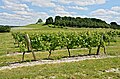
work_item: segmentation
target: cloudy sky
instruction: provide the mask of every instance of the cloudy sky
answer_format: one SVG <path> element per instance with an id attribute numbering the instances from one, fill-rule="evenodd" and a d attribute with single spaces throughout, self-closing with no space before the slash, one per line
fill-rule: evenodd
<path id="1" fill-rule="evenodd" d="M 44 20 L 50 16 L 54 17 L 54 16 L 58 15 L 63 16 L 71 16 L 78 17 L 76 16 L 82 17 L 86 17 L 99 18 L 106 21 L 107 23 L 111 23 L 109 22 L 114 21 L 120 24 L 120 0 L 0 0 L 0 25 L 24 25 L 31 24 L 36 22 L 38 18 L 42 18 Z"/>

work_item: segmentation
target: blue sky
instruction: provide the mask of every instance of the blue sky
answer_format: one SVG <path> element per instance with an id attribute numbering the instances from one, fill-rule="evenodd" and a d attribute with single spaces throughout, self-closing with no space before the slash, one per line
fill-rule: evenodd
<path id="1" fill-rule="evenodd" d="M 120 24 L 120 0 L 0 0 L 0 25 L 25 25 L 35 23 L 39 18 L 43 19 L 43 21 L 50 16 L 51 16 L 53 17 L 57 15 L 64 16 L 83 17 L 96 18 L 98 18 L 104 20 L 108 23 L 111 23 L 109 22 L 114 21 Z"/>

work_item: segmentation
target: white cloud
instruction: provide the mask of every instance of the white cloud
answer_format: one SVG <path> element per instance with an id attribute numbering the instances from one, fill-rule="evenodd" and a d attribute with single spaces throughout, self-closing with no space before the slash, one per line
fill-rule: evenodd
<path id="1" fill-rule="evenodd" d="M 102 4 L 106 3 L 107 0 L 94 0 L 96 4 Z"/>
<path id="2" fill-rule="evenodd" d="M 115 11 L 103 9 L 99 9 L 97 10 L 96 10 L 92 12 L 91 11 L 91 15 L 96 16 L 104 16 L 102 15 L 106 16 L 110 16 L 108 15 L 115 16 L 120 16 L 120 13 L 119 13 Z"/>
<path id="3" fill-rule="evenodd" d="M 15 1 L 17 0 L 3 0 L 4 4 L 4 6 L 0 6 L 0 8 L 9 10 L 14 11 L 22 11 L 29 10 L 29 8 L 26 4 L 22 4 L 18 2 Z"/>
<path id="4" fill-rule="evenodd" d="M 58 1 L 64 4 L 74 3 L 80 6 L 85 6 L 97 4 L 102 4 L 106 3 L 106 0 L 60 0 Z"/>
<path id="5" fill-rule="evenodd" d="M 60 2 L 64 4 L 68 4 L 72 2 L 72 0 L 57 0 Z"/>
<path id="6" fill-rule="evenodd" d="M 88 8 L 87 7 L 83 7 L 75 6 L 70 6 L 67 8 L 71 9 L 82 10 L 88 10 Z"/>
<path id="7" fill-rule="evenodd" d="M 63 6 L 57 5 L 54 9 L 49 12 L 53 13 L 54 15 L 67 16 L 73 16 L 71 15 L 76 14 L 76 12 L 69 12 L 65 10 L 67 9 Z"/>
<path id="8" fill-rule="evenodd" d="M 54 10 L 55 12 L 60 11 L 64 11 L 66 9 L 64 8 L 66 7 L 62 6 L 59 5 L 55 7 Z"/>
<path id="9" fill-rule="evenodd" d="M 48 17 L 48 14 L 44 12 L 28 12 L 27 14 L 25 13 L 26 14 L 22 13 L 22 15 L 16 14 L 12 14 L 4 12 L 2 13 L 0 13 L 0 24 L 4 24 L 2 23 L 6 24 L 13 25 L 24 25 L 34 23 L 40 18 L 45 19 Z"/>
<path id="10" fill-rule="evenodd" d="M 7 12 L 2 12 L 4 13 L 0 13 L 0 24 L 6 24 L 4 25 L 8 24 L 7 25 L 17 24 L 18 26 L 18 21 L 23 21 L 24 20 L 20 15 L 5 13 Z"/>
<path id="11" fill-rule="evenodd" d="M 48 17 L 48 14 L 44 12 L 36 12 L 30 9 L 29 8 L 26 4 L 23 4 L 18 1 L 14 0 L 4 0 L 3 3 L 4 1 L 4 5 L 2 6 L 0 6 L 0 8 L 7 10 L 11 11 L 9 12 L 11 13 L 4 12 L 0 12 L 0 24 L 7 24 L 14 25 L 12 24 L 16 25 L 20 25 L 18 24 L 23 25 L 24 25 L 32 23 L 34 23 L 40 18 L 44 20 L 45 19 Z"/>
<path id="12" fill-rule="evenodd" d="M 13 20 L 11 19 L 19 20 L 23 20 L 23 18 L 19 15 L 15 14 L 11 14 L 4 12 L 2 13 L 0 13 L 0 19 L 3 18 L 1 19 L 6 19 L 9 20 L 7 19 Z"/>
<path id="13" fill-rule="evenodd" d="M 99 18 L 104 20 L 108 22 L 109 23 L 113 21 L 118 22 L 116 23 L 120 24 L 120 16 L 119 7 L 115 7 L 117 6 L 113 7 L 110 9 L 99 9 L 91 12 L 90 15 L 92 17 Z"/>
<path id="14" fill-rule="evenodd" d="M 55 7 L 56 6 L 53 2 L 53 0 L 22 0 L 24 1 L 32 3 L 32 5 L 43 7 Z"/>
<path id="15" fill-rule="evenodd" d="M 108 22 L 115 21 L 119 23 L 120 23 L 120 6 L 114 6 L 110 9 L 100 9 L 90 12 L 91 13 L 86 16 L 87 15 L 79 15 L 79 12 L 78 11 L 74 12 L 70 12 L 71 10 L 69 9 L 82 10 L 88 10 L 87 6 L 89 5 L 93 5 L 98 4 L 96 5 L 104 4 L 109 0 L 2 0 L 4 4 L 1 6 L 0 7 L 1 8 L 5 10 L 5 12 L 0 12 L 0 24 L 12 24 L 16 25 L 20 24 L 23 25 L 31 23 L 35 23 L 36 22 L 38 18 L 40 18 L 44 20 L 48 17 L 52 15 L 53 16 L 57 15 L 64 16 L 70 16 L 77 17 L 75 16 L 86 17 L 93 17 L 102 19 Z M 48 12 L 47 14 L 48 11 L 42 12 L 42 9 L 41 12 L 38 12 L 34 11 L 39 9 L 36 9 L 34 10 L 29 8 L 33 6 L 33 5 L 38 7 L 39 8 L 41 9 L 41 7 L 46 9 L 49 10 L 49 14 Z M 25 3 L 30 3 L 32 4 L 31 6 L 27 6 L 29 5 Z M 74 5 L 71 5 L 72 4 Z"/>
<path id="16" fill-rule="evenodd" d="M 120 6 L 115 6 L 110 9 L 114 11 L 120 12 Z"/>

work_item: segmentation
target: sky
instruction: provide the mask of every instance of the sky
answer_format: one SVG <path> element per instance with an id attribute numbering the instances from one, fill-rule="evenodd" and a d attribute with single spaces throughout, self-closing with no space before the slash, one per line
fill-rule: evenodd
<path id="1" fill-rule="evenodd" d="M 84 17 L 92 18 L 96 18 L 101 19 L 107 22 L 108 23 L 113 22 L 113 21 L 118 23 L 119 25 L 120 23 L 120 0 L 0 0 L 0 25 L 16 25 L 20 26 L 25 25 L 36 23 L 36 22 L 40 17 L 45 23 L 46 18 L 50 17 L 54 17 L 58 15 L 61 16 L 66 16 L 79 17 L 86 18 Z"/>

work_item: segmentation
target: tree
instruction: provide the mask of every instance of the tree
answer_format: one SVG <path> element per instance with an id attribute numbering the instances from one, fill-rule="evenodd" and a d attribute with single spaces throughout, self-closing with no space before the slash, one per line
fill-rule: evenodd
<path id="1" fill-rule="evenodd" d="M 52 17 L 48 17 L 50 18 L 46 19 L 46 23 L 44 24 L 53 24 L 53 18 Z"/>
<path id="2" fill-rule="evenodd" d="M 59 16 L 55 16 L 55 23 L 56 23 L 61 20 L 63 19 Z"/>
<path id="3" fill-rule="evenodd" d="M 46 20 L 46 24 L 52 24 L 60 26 L 64 26 L 73 27 L 80 27 L 93 28 L 108 28 L 111 26 L 104 21 L 100 19 L 92 18 L 87 18 L 75 17 L 77 18 L 73 17 L 69 17 L 65 16 L 63 17 L 59 16 L 55 16 L 54 23 L 51 23 L 50 18 L 52 17 L 50 17 Z"/>
<path id="4" fill-rule="evenodd" d="M 111 22 L 110 25 L 117 25 L 115 26 L 119 25 L 115 22 Z"/>
<path id="5" fill-rule="evenodd" d="M 10 26 L 0 26 L 0 32 L 10 32 L 11 28 Z"/>
<path id="6" fill-rule="evenodd" d="M 110 23 L 111 27 L 111 28 L 116 29 L 120 29 L 120 24 L 119 26 L 116 22 L 112 22 Z"/>
<path id="7" fill-rule="evenodd" d="M 39 20 L 35 23 L 37 24 L 41 24 L 43 22 L 42 19 L 37 19 Z"/>

